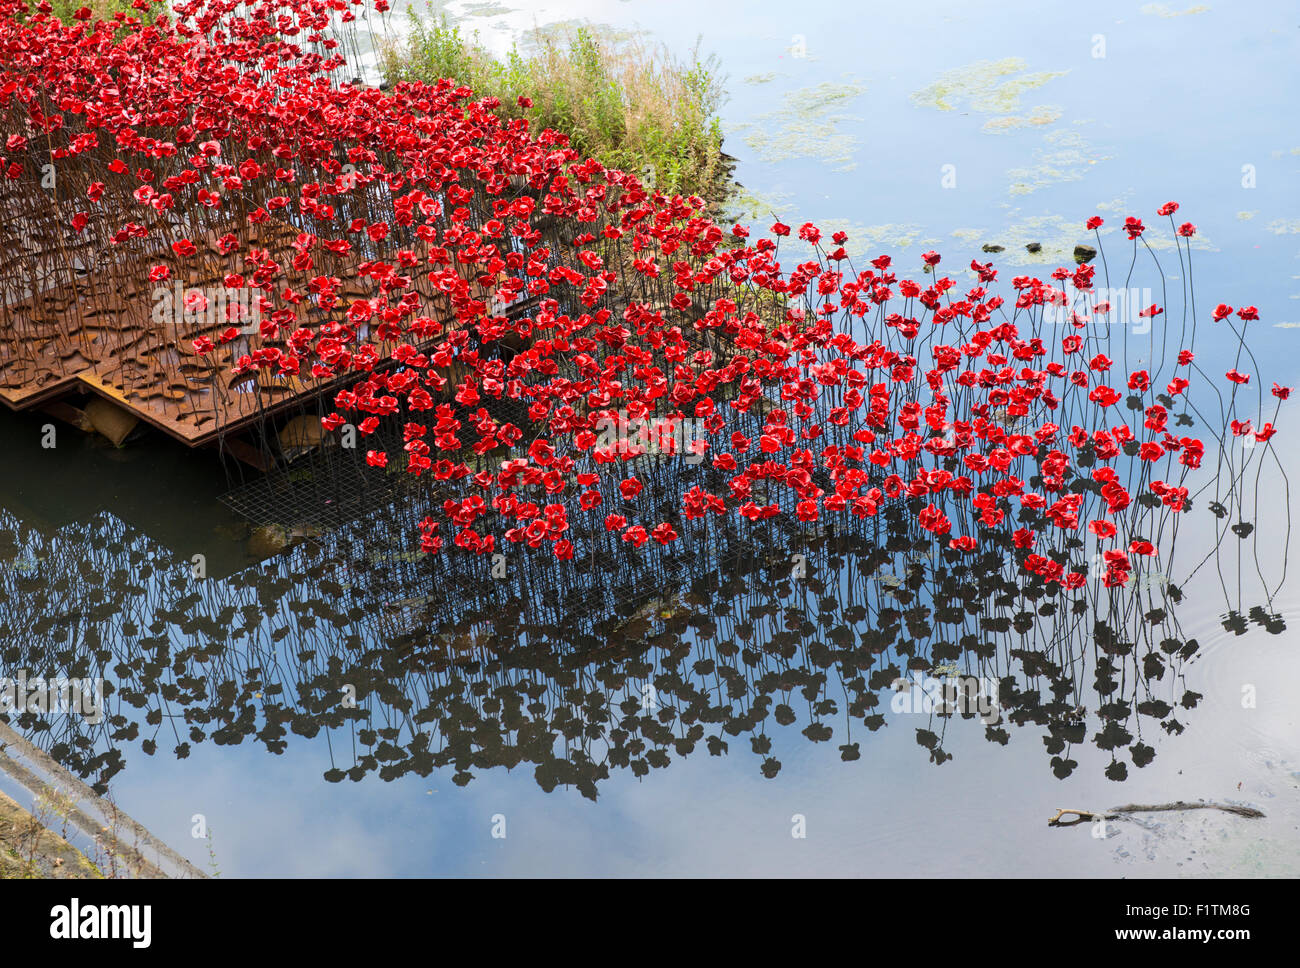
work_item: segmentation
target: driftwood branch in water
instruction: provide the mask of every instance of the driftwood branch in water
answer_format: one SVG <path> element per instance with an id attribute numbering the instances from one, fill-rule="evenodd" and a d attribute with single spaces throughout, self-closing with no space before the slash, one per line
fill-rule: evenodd
<path id="1" fill-rule="evenodd" d="M 1254 808 L 1209 802 L 1192 802 L 1179 801 L 1170 803 L 1153 805 L 1130 804 L 1112 808 L 1105 812 L 1098 812 L 1058 808 L 1056 815 L 1048 820 L 1049 826 L 1072 826 L 1097 819 L 1120 819 L 1126 814 L 1203 809 L 1215 809 L 1248 818 L 1262 818 L 1266 814 Z M 1060 818 L 1071 814 L 1075 819 L 1066 822 Z"/>

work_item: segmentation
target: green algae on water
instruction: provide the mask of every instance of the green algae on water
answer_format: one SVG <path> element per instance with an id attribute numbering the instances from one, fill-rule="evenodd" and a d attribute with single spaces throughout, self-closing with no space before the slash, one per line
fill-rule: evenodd
<path id="1" fill-rule="evenodd" d="M 1097 153 L 1088 141 L 1075 131 L 1064 129 L 1049 131 L 1044 138 L 1044 146 L 1034 149 L 1031 166 L 1011 169 L 1007 172 L 1012 182 L 1008 191 L 1013 195 L 1026 195 L 1052 184 L 1080 180 L 1091 165 L 1100 160 L 1106 160 L 1110 156 Z"/>
<path id="2" fill-rule="evenodd" d="M 460 16 L 469 17 L 486 18 L 505 15 L 511 13 L 516 12 L 516 8 L 509 7 L 493 2 L 472 2 L 465 5 L 460 12 Z"/>
<path id="3" fill-rule="evenodd" d="M 995 134 L 1032 126 L 1044 126 L 1054 123 L 1062 117 L 1063 109 L 1058 106 L 1040 105 L 1031 109 L 1023 115 L 1002 116 L 989 119 L 982 127 L 982 132 Z"/>
<path id="4" fill-rule="evenodd" d="M 995 265 L 1074 265 L 1073 250 L 1078 243 L 1091 241 L 1092 233 L 1086 230 L 1081 219 L 1068 219 L 1059 215 L 1033 215 L 1019 218 L 997 231 L 971 228 L 960 228 L 952 231 L 951 236 L 973 247 L 982 242 L 1002 245 L 1006 250 L 997 254 Z M 1038 252 L 1029 252 L 1026 247 L 1029 243 L 1039 243 Z M 1013 210 L 1009 215 L 1014 218 L 1016 214 Z"/>
<path id="5" fill-rule="evenodd" d="M 772 218 L 780 219 L 784 210 L 791 204 L 792 198 L 789 194 L 780 192 L 768 192 L 762 193 L 740 188 L 727 199 L 727 217 L 735 221 L 746 221 Z"/>
<path id="6" fill-rule="evenodd" d="M 1194 5 L 1182 10 L 1175 10 L 1164 3 L 1147 3 L 1139 9 L 1142 14 L 1156 16 L 1167 19 L 1204 13 L 1211 9 L 1208 5 L 1200 4 Z"/>
<path id="7" fill-rule="evenodd" d="M 1024 73 L 1028 64 L 1017 56 L 998 60 L 980 61 L 942 73 L 936 81 L 911 95 L 914 104 L 943 111 L 950 111 L 964 105 L 974 112 L 1011 115 L 1019 111 L 1021 96 L 1044 85 L 1053 79 L 1065 75 L 1069 71 L 1055 71 Z"/>
<path id="8" fill-rule="evenodd" d="M 855 150 L 859 140 L 839 129 L 842 124 L 856 122 L 863 119 L 843 112 L 847 106 L 866 91 L 865 86 L 847 77 L 839 83 L 828 82 L 787 92 L 777 109 L 760 115 L 752 122 L 744 122 L 735 126 L 743 132 L 747 143 L 763 162 L 778 162 L 800 158 L 809 158 L 821 161 L 836 171 L 847 172 L 856 167 Z"/>
<path id="9" fill-rule="evenodd" d="M 824 249 L 834 247 L 831 238 L 836 232 L 845 232 L 849 238 L 843 246 L 850 259 L 860 261 L 885 253 L 892 253 L 916 247 L 937 247 L 942 240 L 925 235 L 926 229 L 922 226 L 906 223 L 890 223 L 867 225 L 839 218 L 810 219 L 821 230 L 823 238 L 821 244 Z M 811 257 L 812 247 L 792 236 L 782 241 L 782 254 L 794 253 L 797 257 L 804 253 Z"/>

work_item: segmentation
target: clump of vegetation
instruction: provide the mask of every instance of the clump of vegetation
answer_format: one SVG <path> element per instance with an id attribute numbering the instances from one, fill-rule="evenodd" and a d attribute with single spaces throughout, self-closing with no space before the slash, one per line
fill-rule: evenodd
<path id="1" fill-rule="evenodd" d="M 147 23 L 153 23 L 168 10 L 162 9 L 153 9 L 143 12 L 132 7 L 132 0 L 49 0 L 51 10 L 48 15 L 66 25 L 72 24 L 76 21 L 75 13 L 84 7 L 90 11 L 90 23 L 100 20 L 111 22 L 132 19 L 140 19 Z M 126 33 L 125 27 L 121 26 L 115 29 L 114 40 L 119 42 Z M 31 13 L 36 10 L 34 2 L 31 6 Z"/>
<path id="2" fill-rule="evenodd" d="M 31 814 L 0 792 L 0 879 L 87 878 L 96 879 L 104 877 L 100 867 L 67 840 L 69 818 L 75 810 L 75 802 L 66 794 L 47 786 L 36 796 Z"/>
<path id="3" fill-rule="evenodd" d="M 388 82 L 449 77 L 471 88 L 477 97 L 496 96 L 502 103 L 497 113 L 505 118 L 527 117 L 534 132 L 549 128 L 568 136 L 573 148 L 605 165 L 633 173 L 661 192 L 701 196 L 720 203 L 730 188 L 718 110 L 724 95 L 715 57 L 701 57 L 697 46 L 685 60 L 674 56 L 667 48 L 591 26 L 560 26 L 538 31 L 536 45 L 526 53 L 515 46 L 502 61 L 443 17 L 426 22 L 411 10 L 412 28 L 409 36 L 384 48 L 381 65 Z M 520 95 L 532 100 L 530 109 L 518 106 Z"/>
<path id="4" fill-rule="evenodd" d="M 207 835 L 207 845 L 209 856 L 209 868 L 213 878 L 221 878 L 221 870 L 218 863 L 213 842 L 213 836 L 210 828 Z"/>
<path id="5" fill-rule="evenodd" d="M 51 15 L 67 25 L 73 22 L 75 12 L 82 8 L 91 10 L 91 20 L 112 20 L 118 11 L 127 17 L 141 17 L 140 11 L 132 7 L 132 0 L 48 0 L 52 8 Z"/>

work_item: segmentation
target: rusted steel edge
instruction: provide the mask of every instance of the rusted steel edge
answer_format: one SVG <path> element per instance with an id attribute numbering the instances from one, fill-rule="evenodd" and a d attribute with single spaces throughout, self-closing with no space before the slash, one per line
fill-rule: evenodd
<path id="1" fill-rule="evenodd" d="M 81 802 L 74 803 L 68 818 L 83 832 L 110 845 L 136 877 L 164 879 L 171 876 L 160 867 L 145 858 L 138 845 L 144 844 L 171 863 L 182 877 L 207 878 L 202 871 L 120 809 L 99 796 L 83 781 L 74 775 L 45 752 L 32 744 L 6 724 L 0 722 L 0 768 L 36 797 L 47 786 L 73 794 L 93 806 L 103 819 L 99 823 L 81 809 Z M 46 773 L 49 778 L 45 780 L 8 754 L 5 747 L 12 747 Z M 121 828 L 134 836 L 136 844 L 125 843 L 117 834 Z"/>

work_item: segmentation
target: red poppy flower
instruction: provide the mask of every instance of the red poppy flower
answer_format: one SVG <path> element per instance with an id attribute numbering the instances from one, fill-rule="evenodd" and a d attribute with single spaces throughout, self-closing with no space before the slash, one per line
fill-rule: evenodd
<path id="1" fill-rule="evenodd" d="M 800 228 L 798 234 L 799 238 L 815 246 L 820 239 L 821 235 L 820 231 L 811 223 L 804 223 Z"/>
<path id="2" fill-rule="evenodd" d="M 1104 539 L 1112 537 L 1116 534 L 1117 528 L 1113 523 L 1102 520 L 1093 520 L 1088 523 L 1088 529 L 1095 535 L 1100 538 Z"/>
<path id="3" fill-rule="evenodd" d="M 1089 399 L 1103 407 L 1108 407 L 1113 405 L 1119 401 L 1122 397 L 1120 393 L 1109 386 L 1101 385 L 1093 389 L 1089 394 Z"/>
<path id="4" fill-rule="evenodd" d="M 921 527 L 937 535 L 946 534 L 950 529 L 951 523 L 947 516 L 937 507 L 932 502 L 918 514 L 918 521 Z"/>
<path id="5" fill-rule="evenodd" d="M 665 545 L 673 541 L 677 540 L 678 536 L 676 532 L 669 523 L 663 522 L 656 526 L 651 533 L 655 541 L 662 545 Z"/>

